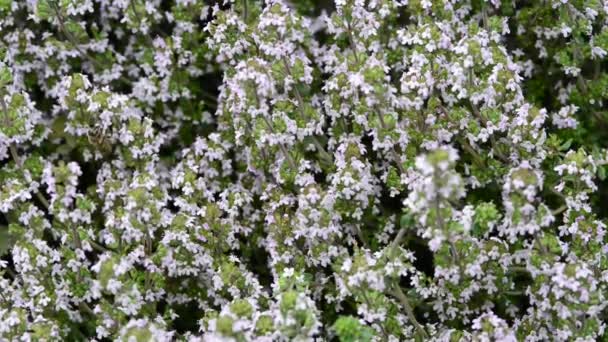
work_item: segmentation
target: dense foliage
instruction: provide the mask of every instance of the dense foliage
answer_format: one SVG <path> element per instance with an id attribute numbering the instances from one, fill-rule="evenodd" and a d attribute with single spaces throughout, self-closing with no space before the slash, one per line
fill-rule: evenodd
<path id="1" fill-rule="evenodd" d="M 225 0 L 0 0 L 0 340 L 247 341 L 429 341 L 595 341 L 603 338 L 608 318 L 608 240 L 606 235 L 608 147 L 608 2 L 604 0 L 335 0 Z"/>

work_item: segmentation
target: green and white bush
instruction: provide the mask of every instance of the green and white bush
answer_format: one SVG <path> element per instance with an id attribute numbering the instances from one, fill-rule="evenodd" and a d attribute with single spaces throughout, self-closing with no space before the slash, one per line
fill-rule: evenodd
<path id="1" fill-rule="evenodd" d="M 604 341 L 608 311 L 608 237 L 606 233 L 608 189 L 608 2 L 604 0 L 258 0 L 0 0 L 0 340 L 28 341 L 536 341 Z"/>

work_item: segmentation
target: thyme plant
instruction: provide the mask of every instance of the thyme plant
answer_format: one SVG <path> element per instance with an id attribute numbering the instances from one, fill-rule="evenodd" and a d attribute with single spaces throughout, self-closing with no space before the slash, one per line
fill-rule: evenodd
<path id="1" fill-rule="evenodd" d="M 51 341 L 584 341 L 605 340 L 608 298 L 607 174 L 608 154 L 608 2 L 604 0 L 224 0 L 0 0 L 0 340 Z"/>

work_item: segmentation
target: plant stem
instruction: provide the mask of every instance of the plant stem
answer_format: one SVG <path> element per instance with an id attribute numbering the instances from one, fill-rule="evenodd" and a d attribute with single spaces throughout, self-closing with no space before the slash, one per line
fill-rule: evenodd
<path id="1" fill-rule="evenodd" d="M 294 85 L 294 90 L 298 104 L 298 108 L 303 119 L 307 120 L 311 120 L 304 111 L 304 103 L 303 98 L 298 88 Z M 333 156 L 330 155 L 320 143 L 317 138 L 313 135 L 311 137 L 316 148 L 327 161 L 331 163 L 333 162 Z M 283 57 L 282 61 L 289 76 L 293 77 L 291 69 L 285 57 Z"/>
<path id="2" fill-rule="evenodd" d="M 398 285 L 394 285 L 391 290 L 390 293 L 399 300 L 405 311 L 408 317 L 409 321 L 413 324 L 415 328 L 424 338 L 428 338 L 428 335 L 424 329 L 417 320 L 414 313 L 413 309 L 407 297 Z"/>
<path id="3" fill-rule="evenodd" d="M 289 163 L 291 168 L 297 173 L 298 169 L 294 161 L 284 145 L 282 143 L 278 143 L 279 148 L 280 148 L 282 153 Z M 265 117 L 263 118 L 269 130 L 274 134 L 274 130 L 270 121 Z"/>
<path id="4" fill-rule="evenodd" d="M 246 24 L 247 23 L 248 13 L 248 9 L 247 0 L 243 0 L 243 20 Z"/>
<path id="5" fill-rule="evenodd" d="M 63 34 L 73 46 L 79 53 L 93 64 L 98 67 L 102 67 L 101 63 L 95 59 L 90 55 L 82 50 L 79 45 L 74 36 L 66 29 L 65 24 L 65 19 L 61 13 L 60 9 L 55 1 L 50 1 L 51 6 L 56 14 L 60 29 Z"/>

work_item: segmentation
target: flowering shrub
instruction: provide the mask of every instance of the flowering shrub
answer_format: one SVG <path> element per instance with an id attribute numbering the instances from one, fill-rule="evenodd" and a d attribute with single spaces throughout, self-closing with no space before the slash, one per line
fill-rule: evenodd
<path id="1" fill-rule="evenodd" d="M 198 0 L 0 0 L 0 340 L 247 341 L 426 341 L 596 341 L 604 337 L 608 315 L 608 239 L 606 235 L 608 147 L 608 2 L 603 0 L 493 1 L 467 0 L 240 0 L 217 2 Z"/>

